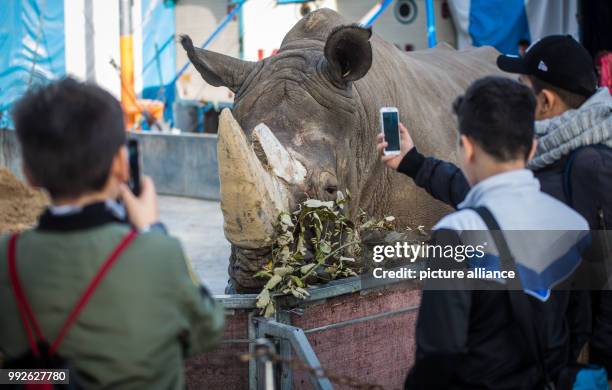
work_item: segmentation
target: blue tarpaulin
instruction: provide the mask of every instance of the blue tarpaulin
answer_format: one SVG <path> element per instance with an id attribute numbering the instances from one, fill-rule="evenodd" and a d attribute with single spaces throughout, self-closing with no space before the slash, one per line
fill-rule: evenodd
<path id="1" fill-rule="evenodd" d="M 162 100 L 166 103 L 164 115 L 166 120 L 171 120 L 175 89 L 172 84 L 176 71 L 175 15 L 174 4 L 160 0 L 142 0 L 142 39 L 143 43 L 142 52 L 143 67 L 142 78 L 142 97 L 146 99 Z"/>
<path id="2" fill-rule="evenodd" d="M 522 39 L 531 40 L 524 0 L 471 0 L 471 6 L 469 20 L 469 32 L 472 38 L 472 42 L 474 46 L 480 46 L 489 45 L 493 46 L 502 53 L 511 54 L 518 54 L 518 42 Z"/>
<path id="3" fill-rule="evenodd" d="M 8 114 L 11 105 L 24 94 L 28 87 L 46 83 L 65 75 L 64 0 L 2 0 L 2 9 L 0 13 L 0 76 L 0 127 L 6 127 L 10 125 Z"/>
<path id="4" fill-rule="evenodd" d="M 532 43 L 546 36 L 554 34 L 571 34 L 578 40 L 578 24 L 575 16 L 578 11 L 578 0 L 449 0 L 448 3 L 452 13 L 457 34 L 458 48 L 464 48 L 472 45 L 477 46 L 491 45 L 504 54 L 517 54 L 519 41 L 526 40 Z"/>

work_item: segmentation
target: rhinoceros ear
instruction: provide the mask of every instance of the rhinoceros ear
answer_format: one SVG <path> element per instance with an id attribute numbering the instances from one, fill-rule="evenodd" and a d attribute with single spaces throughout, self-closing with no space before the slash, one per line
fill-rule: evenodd
<path id="1" fill-rule="evenodd" d="M 372 63 L 372 48 L 369 40 L 372 34 L 371 29 L 362 27 L 357 25 L 345 25 L 334 29 L 330 34 L 325 45 L 324 52 L 328 65 L 328 72 L 333 81 L 340 83 L 348 83 L 359 79 L 366 75 L 370 68 Z"/>
<path id="2" fill-rule="evenodd" d="M 206 82 L 213 86 L 225 86 L 235 93 L 238 91 L 246 78 L 256 66 L 256 62 L 245 61 L 228 56 L 203 49 L 194 47 L 191 38 L 186 35 L 181 35 L 181 43 L 187 54 L 189 59 L 201 75 Z"/>

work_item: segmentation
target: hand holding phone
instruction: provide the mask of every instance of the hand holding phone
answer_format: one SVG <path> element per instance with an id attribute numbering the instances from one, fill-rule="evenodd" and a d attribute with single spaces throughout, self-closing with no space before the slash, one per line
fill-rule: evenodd
<path id="1" fill-rule="evenodd" d="M 388 167 L 395 170 L 398 168 L 401 161 L 410 150 L 414 148 L 414 143 L 406 127 L 400 122 L 399 127 L 400 149 L 399 153 L 389 154 L 384 153 L 385 149 L 389 146 L 383 133 L 378 134 L 377 139 L 377 151 L 382 154 L 381 161 Z"/>
<path id="2" fill-rule="evenodd" d="M 385 155 L 399 155 L 401 149 L 399 127 L 399 115 L 397 107 L 384 107 L 380 109 L 381 121 L 381 132 L 384 135 L 384 139 L 387 144 L 383 151 Z"/>
<path id="3" fill-rule="evenodd" d="M 120 189 L 121 193 L 121 199 L 126 209 L 130 223 L 135 227 L 139 229 L 145 228 L 159 221 L 159 213 L 157 203 L 157 197 L 155 187 L 151 178 L 143 175 L 141 183 L 141 193 L 138 197 L 134 195 L 131 189 L 126 184 L 122 184 Z"/>

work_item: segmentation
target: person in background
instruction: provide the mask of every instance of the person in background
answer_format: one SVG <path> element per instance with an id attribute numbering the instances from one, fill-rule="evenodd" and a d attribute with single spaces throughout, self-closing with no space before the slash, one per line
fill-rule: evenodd
<path id="1" fill-rule="evenodd" d="M 612 223 L 612 98 L 607 88 L 597 89 L 597 80 L 589 53 L 570 36 L 555 35 L 544 38 L 530 47 L 523 58 L 500 56 L 496 62 L 502 71 L 519 74 L 519 80 L 531 88 L 536 96 L 535 129 L 538 146 L 534 158 L 527 164 L 541 184 L 542 190 L 577 210 L 586 219 L 593 230 L 608 230 Z M 470 184 L 459 168 L 452 163 L 424 156 L 417 150 L 407 130 L 402 125 L 401 136 L 402 145 L 407 145 L 401 155 L 383 159 L 387 166 L 411 177 L 417 186 L 424 188 L 435 198 L 456 208 L 463 201 L 470 190 Z M 593 292 L 592 334 L 590 338 L 590 361 L 604 367 L 612 376 L 612 290 Z M 573 331 L 571 344 L 570 361 L 575 361 L 587 340 L 591 328 L 588 295 L 584 292 L 575 292 L 571 301 L 568 316 L 568 325 Z"/>
<path id="2" fill-rule="evenodd" d="M 602 51 L 597 55 L 596 62 L 596 66 L 599 77 L 599 87 L 606 87 L 610 92 L 612 89 L 612 52 L 606 51 Z"/>
<path id="3" fill-rule="evenodd" d="M 524 57 L 526 52 L 530 45 L 531 44 L 529 40 L 525 39 L 521 39 L 518 43 L 518 51 L 520 56 L 523 57 Z"/>
<path id="4" fill-rule="evenodd" d="M 41 216 L 36 227 L 15 236 L 0 237 L 0 300 L 2 307 L 0 318 L 0 347 L 7 367 L 25 361 L 34 353 L 57 356 L 67 361 L 81 386 L 90 389 L 184 389 L 183 357 L 216 347 L 222 335 L 224 324 L 224 309 L 195 278 L 179 241 L 167 235 L 159 220 L 154 184 L 150 178 L 143 177 L 141 195 L 136 197 L 125 184 L 129 177 L 126 133 L 120 104 L 111 94 L 96 86 L 67 78 L 30 92 L 16 104 L 13 114 L 16 132 L 23 156 L 24 174 L 31 185 L 45 189 L 51 197 L 51 204 Z M 112 252 L 119 255 L 55 349 L 53 345 L 77 301 L 105 263 L 113 257 Z M 16 276 L 35 317 L 26 322 L 19 316 L 25 306 L 14 294 Z M 49 353 L 31 339 L 42 341 L 57 353 Z M 15 275 L 7 264 L 9 256 L 14 260 Z M 125 209 L 116 202 L 117 197 L 122 199 Z"/>
<path id="5" fill-rule="evenodd" d="M 475 289 L 465 288 L 463 280 L 424 282 L 416 331 L 416 354 L 415 363 L 406 380 L 405 389 L 530 389 L 542 388 L 547 379 L 545 373 L 539 372 L 527 345 L 529 339 L 521 334 L 521 321 L 508 298 L 510 294 L 521 294 L 520 299 L 528 299 L 526 306 L 531 313 L 522 313 L 538 324 L 548 324 L 538 329 L 538 337 L 545 342 L 547 371 L 551 377 L 556 377 L 567 363 L 569 332 L 564 320 L 570 294 L 566 291 L 551 295 L 552 286 L 570 275 L 580 261 L 580 252 L 588 233 L 588 225 L 585 219 L 566 205 L 541 191 L 538 181 L 526 166 L 527 159 L 535 152 L 534 131 L 535 98 L 528 87 L 508 78 L 488 77 L 475 81 L 452 107 L 458 118 L 459 156 L 461 170 L 471 187 L 457 211 L 445 217 L 434 226 L 432 244 L 446 248 L 487 242 L 489 238 L 469 242 L 470 231 L 481 232 L 494 229 L 477 208 L 486 208 L 499 226 L 506 231 L 529 230 L 534 232 L 517 240 L 507 240 L 510 250 L 516 255 L 516 268 L 525 271 L 519 273 L 520 285 L 514 288 L 506 281 L 488 279 Z M 497 241 L 487 246 L 486 251 L 502 261 L 503 250 Z M 466 261 L 466 268 L 485 266 L 489 269 L 503 269 L 503 265 L 492 266 L 477 262 Z M 551 279 L 550 275 L 534 271 L 543 269 L 565 270 Z M 558 231 L 557 237 L 537 235 L 537 231 Z M 539 254 L 538 258 L 530 257 L 523 247 Z M 428 261 L 428 267 L 440 264 L 442 259 Z M 582 232 L 574 236 L 566 233 L 571 231 Z M 568 251 L 572 256 L 558 256 Z M 382 142 L 378 147 L 380 152 L 384 146 Z"/>

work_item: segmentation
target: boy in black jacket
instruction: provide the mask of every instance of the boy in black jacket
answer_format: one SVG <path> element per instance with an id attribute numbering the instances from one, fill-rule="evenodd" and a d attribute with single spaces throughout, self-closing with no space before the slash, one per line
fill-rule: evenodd
<path id="1" fill-rule="evenodd" d="M 569 291 L 552 291 L 554 286 L 569 277 L 580 262 L 580 253 L 588 241 L 588 223 L 578 213 L 540 190 L 539 182 L 526 167 L 526 162 L 536 149 L 533 139 L 535 99 L 529 88 L 509 79 L 498 77 L 489 77 L 475 81 L 453 106 L 459 120 L 459 151 L 461 168 L 471 187 L 458 211 L 445 217 L 434 226 L 431 245 L 442 248 L 452 247 L 462 251 L 468 246 L 485 248 L 483 255 L 445 258 L 435 255 L 428 257 L 427 268 L 446 267 L 474 275 L 497 275 L 425 281 L 416 332 L 417 349 L 415 363 L 406 381 L 406 389 L 534 389 L 546 381 L 546 376 L 556 377 L 567 364 L 569 332 L 564 320 L 569 298 Z M 534 345 L 521 332 L 522 317 L 543 325 L 537 328 L 537 336 L 547 357 L 544 370 L 540 370 L 528 348 Z M 491 238 L 489 230 L 496 229 L 482 212 L 484 207 L 502 230 L 514 260 L 507 267 L 503 246 Z M 526 307 L 516 313 L 510 297 L 521 299 Z"/>

